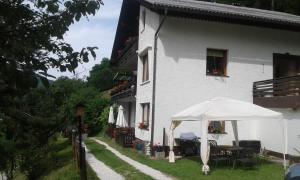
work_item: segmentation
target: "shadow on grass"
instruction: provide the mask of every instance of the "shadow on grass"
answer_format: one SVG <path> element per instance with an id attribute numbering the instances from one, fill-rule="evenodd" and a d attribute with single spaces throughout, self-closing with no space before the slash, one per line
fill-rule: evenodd
<path id="1" fill-rule="evenodd" d="M 256 171 L 260 169 L 262 165 L 263 166 L 268 165 L 274 164 L 266 159 L 262 158 L 258 158 L 254 164 L 254 166 L 250 167 L 245 167 L 238 163 L 238 165 L 237 163 L 234 169 L 233 168 L 233 162 L 228 162 L 222 161 L 218 162 L 218 163 L 217 167 L 214 162 L 210 161 L 209 161 L 208 165 L 209 164 L 211 172 L 213 172 L 217 169 L 230 170 L 234 170 L 236 169 L 248 171 Z M 199 163 L 200 166 L 202 166 L 202 161 L 200 156 L 186 156 L 182 158 L 177 160 L 178 161 L 185 159 L 186 159 Z"/>

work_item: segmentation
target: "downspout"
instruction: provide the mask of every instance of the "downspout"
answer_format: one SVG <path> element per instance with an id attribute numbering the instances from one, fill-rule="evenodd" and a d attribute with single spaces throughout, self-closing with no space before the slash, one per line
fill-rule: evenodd
<path id="1" fill-rule="evenodd" d="M 163 25 L 165 20 L 167 16 L 167 9 L 165 9 L 163 18 L 160 23 L 157 30 L 156 30 L 154 38 L 154 51 L 153 68 L 153 77 L 152 100 L 152 110 L 151 131 L 151 139 L 150 143 L 151 147 L 153 145 L 154 137 L 154 127 L 155 109 L 155 102 L 156 78 L 156 73 L 157 55 L 157 45 L 158 35 L 162 26 Z"/>

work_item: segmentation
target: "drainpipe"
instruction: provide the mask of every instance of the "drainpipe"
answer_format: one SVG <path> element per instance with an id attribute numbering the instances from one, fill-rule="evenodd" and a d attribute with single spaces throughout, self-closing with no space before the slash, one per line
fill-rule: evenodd
<path id="1" fill-rule="evenodd" d="M 157 55 L 157 45 L 158 35 L 161 28 L 166 18 L 167 14 L 167 9 L 165 9 L 163 18 L 160 23 L 157 30 L 156 30 L 154 38 L 154 53 L 153 70 L 153 88 L 152 95 L 153 93 L 152 100 L 152 113 L 151 130 L 151 138 L 150 145 L 153 146 L 154 136 L 154 127 L 155 109 L 155 102 L 156 78 L 156 73 Z"/>

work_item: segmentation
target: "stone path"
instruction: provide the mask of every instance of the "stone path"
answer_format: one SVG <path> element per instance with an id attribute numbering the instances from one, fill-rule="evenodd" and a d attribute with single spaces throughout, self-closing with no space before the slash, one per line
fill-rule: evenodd
<path id="1" fill-rule="evenodd" d="M 148 166 L 138 162 L 124 155 L 123 155 L 118 151 L 111 147 L 106 143 L 102 141 L 95 138 L 91 138 L 97 143 L 103 145 L 109 150 L 113 153 L 118 157 L 124 161 L 131 165 L 137 169 L 141 172 L 149 176 L 150 176 L 154 179 L 161 180 L 172 180 L 172 178 L 164 174 L 163 173 Z"/>
<path id="2" fill-rule="evenodd" d="M 124 180 L 125 178 L 121 175 L 116 172 L 102 162 L 97 159 L 96 158 L 93 154 L 90 153 L 87 147 L 88 146 L 85 146 L 86 150 L 86 160 L 90 166 L 96 174 L 99 179 L 104 180 Z"/>

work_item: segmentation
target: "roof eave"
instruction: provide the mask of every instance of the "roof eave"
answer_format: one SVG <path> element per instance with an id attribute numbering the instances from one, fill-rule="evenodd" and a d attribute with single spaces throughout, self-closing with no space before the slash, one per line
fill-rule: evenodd
<path id="1" fill-rule="evenodd" d="M 224 22 L 229 23 L 246 25 L 269 28 L 286 30 L 293 31 L 300 31 L 300 24 L 286 21 L 282 21 L 274 19 L 268 19 L 259 17 L 249 16 L 245 16 L 234 14 L 214 11 L 200 10 L 195 10 L 187 8 L 175 7 L 169 6 L 165 6 L 158 4 L 152 4 L 146 1 L 141 0 L 141 4 L 143 5 L 151 10 L 156 12 L 162 15 L 167 7 L 169 16 L 182 17 L 198 19 L 206 20 L 211 21 Z"/>

